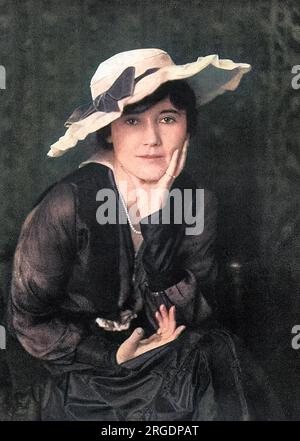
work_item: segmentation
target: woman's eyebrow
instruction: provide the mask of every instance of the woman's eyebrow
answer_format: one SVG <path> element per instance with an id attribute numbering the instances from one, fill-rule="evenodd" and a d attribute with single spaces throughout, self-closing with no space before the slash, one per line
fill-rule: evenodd
<path id="1" fill-rule="evenodd" d="M 127 117 L 125 118 L 132 117 L 133 117 L 137 115 L 140 115 L 146 112 L 148 110 L 139 111 L 141 110 L 133 110 L 127 113 L 125 111 L 122 115 L 122 117 Z M 177 110 L 173 108 L 166 108 L 168 109 L 164 109 L 158 113 L 160 114 L 171 113 L 175 114 L 180 115 L 185 112 L 183 111 L 185 110 Z"/>
<path id="2" fill-rule="evenodd" d="M 179 115 L 183 112 L 172 108 L 170 109 L 165 109 L 160 112 L 160 114 L 169 113 L 177 114 Z"/>

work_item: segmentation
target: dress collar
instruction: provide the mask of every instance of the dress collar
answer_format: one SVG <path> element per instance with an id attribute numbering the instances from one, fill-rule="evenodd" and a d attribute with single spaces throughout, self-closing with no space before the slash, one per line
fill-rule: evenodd
<path id="1" fill-rule="evenodd" d="M 106 150 L 102 149 L 98 151 L 85 161 L 80 164 L 79 167 L 80 168 L 90 163 L 96 163 L 101 164 L 109 168 L 114 172 L 114 151 L 112 150 Z"/>

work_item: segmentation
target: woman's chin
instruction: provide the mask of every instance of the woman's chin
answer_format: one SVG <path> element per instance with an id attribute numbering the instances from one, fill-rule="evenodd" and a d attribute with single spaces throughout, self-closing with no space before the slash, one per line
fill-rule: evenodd
<path id="1" fill-rule="evenodd" d="M 148 170 L 144 170 L 136 171 L 136 176 L 140 179 L 151 182 L 156 181 L 157 181 L 162 178 L 162 177 L 165 173 L 165 170 L 163 169 L 158 169 L 160 170 L 154 169 L 151 170 L 150 167 Z"/>

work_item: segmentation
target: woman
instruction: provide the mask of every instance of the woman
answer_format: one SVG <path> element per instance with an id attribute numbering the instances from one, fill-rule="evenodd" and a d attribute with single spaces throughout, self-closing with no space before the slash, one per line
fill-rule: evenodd
<path id="1" fill-rule="evenodd" d="M 263 389 L 263 379 L 253 376 L 248 359 L 241 368 L 246 355 L 228 333 L 216 328 L 213 319 L 214 300 L 213 287 L 216 275 L 214 244 L 216 225 L 216 203 L 211 193 L 205 190 L 203 199 L 196 184 L 183 171 L 189 140 L 195 129 L 197 100 L 201 105 L 227 90 L 234 90 L 251 66 L 207 56 L 185 66 L 176 66 L 166 53 L 157 49 L 143 49 L 119 54 L 100 64 L 91 82 L 93 104 L 77 108 L 67 122 L 68 132 L 50 149 L 49 156 L 59 156 L 89 134 L 95 132 L 103 148 L 76 171 L 53 186 L 41 197 L 24 224 L 15 256 L 9 314 L 11 329 L 28 353 L 43 361 L 51 375 L 48 382 L 39 391 L 42 420 L 184 420 L 243 419 L 260 418 L 270 404 L 264 393 L 264 400 L 256 400 L 255 395 Z M 198 99 L 184 78 L 195 77 Z M 176 190 L 181 196 L 171 204 L 171 193 Z M 204 212 L 204 229 L 197 224 Z M 103 194 L 116 197 L 108 204 Z M 108 223 L 105 216 L 112 208 L 113 214 Z"/>

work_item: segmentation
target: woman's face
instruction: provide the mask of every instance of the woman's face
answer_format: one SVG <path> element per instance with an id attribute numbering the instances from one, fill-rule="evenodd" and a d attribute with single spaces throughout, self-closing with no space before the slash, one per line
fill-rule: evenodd
<path id="1" fill-rule="evenodd" d="M 124 115 L 111 123 L 111 135 L 107 140 L 113 144 L 115 158 L 123 167 L 138 178 L 148 181 L 157 181 L 163 176 L 167 169 L 173 153 L 177 149 L 182 150 L 183 144 L 188 137 L 187 128 L 186 112 L 183 110 L 179 110 L 166 98 L 151 107 L 143 113 L 132 113 Z"/>

